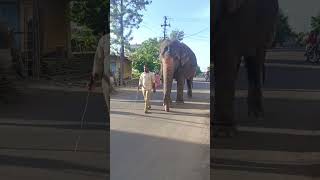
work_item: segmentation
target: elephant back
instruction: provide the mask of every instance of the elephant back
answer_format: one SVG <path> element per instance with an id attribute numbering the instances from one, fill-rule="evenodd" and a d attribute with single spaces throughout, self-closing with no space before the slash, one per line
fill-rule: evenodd
<path id="1" fill-rule="evenodd" d="M 190 63 L 192 67 L 197 67 L 197 61 L 196 57 L 194 53 L 186 44 L 182 43 L 180 43 L 181 45 L 181 53 L 180 57 L 181 61 L 181 65 L 183 66 L 188 63 Z"/>
<path id="2" fill-rule="evenodd" d="M 197 66 L 197 62 L 196 57 L 194 53 L 187 45 L 176 40 L 165 40 L 161 43 L 160 48 L 160 57 L 163 58 L 166 56 L 168 56 L 172 57 L 177 60 L 180 60 L 182 66 L 187 63 L 191 63 L 193 66 Z"/>

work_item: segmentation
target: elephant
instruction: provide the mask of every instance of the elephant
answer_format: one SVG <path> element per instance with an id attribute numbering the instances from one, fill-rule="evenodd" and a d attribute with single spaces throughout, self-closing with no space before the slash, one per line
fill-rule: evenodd
<path id="1" fill-rule="evenodd" d="M 225 136 L 232 136 L 237 132 L 234 120 L 234 109 L 235 83 L 242 59 L 244 60 L 247 71 L 248 85 L 248 94 L 247 98 L 248 112 L 248 116 L 259 119 L 264 118 L 263 97 L 262 88 L 264 80 L 266 48 L 271 48 L 274 39 L 279 12 L 279 7 L 278 0 L 215 0 L 213 4 L 214 8 L 213 27 L 213 58 L 215 83 L 214 88 L 213 109 L 211 125 L 211 133 L 214 137 Z"/>
<path id="2" fill-rule="evenodd" d="M 164 110 L 168 113 L 170 108 L 171 102 L 171 92 L 173 80 L 174 78 L 177 82 L 177 92 L 176 103 L 184 103 L 183 95 L 184 85 L 187 80 L 187 94 L 191 99 L 192 95 L 192 86 L 193 78 L 196 73 L 197 64 L 197 60 L 195 55 L 193 51 L 185 44 L 176 40 L 165 39 L 161 42 L 160 47 L 160 62 L 161 67 L 160 71 L 162 79 L 163 85 L 163 93 L 164 91 L 163 102 Z"/>

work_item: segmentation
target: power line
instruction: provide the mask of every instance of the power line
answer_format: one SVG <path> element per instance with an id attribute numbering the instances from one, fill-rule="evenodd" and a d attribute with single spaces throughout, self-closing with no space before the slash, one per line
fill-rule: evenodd
<path id="1" fill-rule="evenodd" d="M 191 37 L 186 37 L 189 39 L 196 40 L 197 41 L 210 42 L 210 39 L 202 39 Z M 185 38 L 184 37 L 184 39 L 185 39 Z"/>
<path id="2" fill-rule="evenodd" d="M 158 32 L 156 32 L 149 27 L 143 24 L 141 26 L 149 30 L 155 34 L 158 34 Z"/>
<path id="3" fill-rule="evenodd" d="M 158 34 L 160 33 L 156 31 L 152 28 L 146 23 L 142 22 L 142 26 L 148 29 L 154 33 L 157 34 Z"/>
<path id="4" fill-rule="evenodd" d="M 199 20 L 174 20 L 176 19 L 172 20 L 179 23 L 195 23 L 206 24 L 210 24 L 210 22 L 206 22 Z"/>
<path id="5" fill-rule="evenodd" d="M 195 35 L 193 36 L 191 37 L 193 37 L 205 39 L 209 39 L 211 38 L 207 36 Z M 190 34 L 185 34 L 185 36 L 190 36 L 192 34 L 188 35 Z"/>
<path id="6" fill-rule="evenodd" d="M 186 21 L 184 20 L 191 21 L 198 21 L 204 19 L 202 18 L 175 18 L 175 20 L 182 21 Z"/>
<path id="7" fill-rule="evenodd" d="M 198 34 L 207 30 L 209 27 L 207 27 L 198 32 L 192 34 L 184 37 L 185 38 L 187 38 Z"/>

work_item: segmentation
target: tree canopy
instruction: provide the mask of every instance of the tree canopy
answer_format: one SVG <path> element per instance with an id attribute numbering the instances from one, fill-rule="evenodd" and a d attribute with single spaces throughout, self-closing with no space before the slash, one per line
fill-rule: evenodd
<path id="1" fill-rule="evenodd" d="M 70 17 L 72 21 L 82 26 L 85 26 L 93 30 L 93 33 L 96 35 L 103 32 L 103 31 L 107 29 L 108 21 L 109 17 L 108 19 L 109 13 L 108 15 L 109 5 L 109 0 L 72 0 L 71 3 L 71 10 Z"/>
<path id="2" fill-rule="evenodd" d="M 159 48 L 160 44 L 158 39 L 156 38 L 150 38 L 142 43 L 140 47 L 135 50 L 131 55 L 130 58 L 133 62 L 133 68 L 140 72 L 140 73 L 143 72 L 143 66 L 146 64 L 149 68 L 149 70 L 153 72 L 161 70 L 160 69 L 159 52 Z"/>
<path id="3" fill-rule="evenodd" d="M 173 30 L 170 35 L 170 39 L 181 41 L 183 40 L 184 36 L 184 31 L 177 30 Z"/>
<path id="4" fill-rule="evenodd" d="M 312 17 L 311 18 L 311 28 L 313 31 L 320 32 L 320 15 Z"/>
<path id="5" fill-rule="evenodd" d="M 111 0 L 110 9 L 110 30 L 112 34 L 111 39 L 112 48 L 117 51 L 118 47 L 122 45 L 127 49 L 130 47 L 129 42 L 132 40 L 132 36 L 131 36 L 133 28 L 139 28 L 139 24 L 141 23 L 143 19 L 143 15 L 141 13 L 142 10 L 145 10 L 147 5 L 151 4 L 152 1 L 148 0 Z"/>
<path id="6" fill-rule="evenodd" d="M 282 10 L 281 9 L 279 13 L 279 17 L 278 19 L 276 33 L 274 43 L 278 43 L 281 44 L 281 45 L 291 37 L 295 37 L 295 34 L 291 28 L 288 22 L 288 16 L 284 14 Z"/>

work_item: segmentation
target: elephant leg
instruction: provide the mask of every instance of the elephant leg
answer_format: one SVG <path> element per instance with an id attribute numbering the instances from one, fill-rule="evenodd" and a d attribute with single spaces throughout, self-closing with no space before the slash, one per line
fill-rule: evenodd
<path id="1" fill-rule="evenodd" d="M 172 103 L 170 95 L 171 94 L 171 90 L 168 90 L 164 96 L 163 101 L 164 110 L 167 112 L 169 112 L 169 108 L 171 107 Z"/>
<path id="2" fill-rule="evenodd" d="M 248 114 L 249 116 L 253 115 L 256 118 L 262 118 L 264 113 L 263 107 L 262 96 L 262 85 L 263 73 L 265 54 L 264 50 L 257 50 L 257 55 L 254 57 L 246 57 L 245 61 L 246 63 L 247 72 L 248 84 L 248 95 L 247 99 L 248 107 Z"/>
<path id="3" fill-rule="evenodd" d="M 183 93 L 184 88 L 185 80 L 182 73 L 181 74 L 177 79 L 177 94 L 176 103 L 181 104 L 182 104 L 184 103 L 183 96 L 184 91 Z"/>
<path id="4" fill-rule="evenodd" d="M 163 89 L 164 95 L 163 100 L 164 110 L 168 112 L 171 105 L 171 92 L 174 72 L 173 71 L 174 64 L 174 60 L 172 57 L 168 56 L 162 60 L 164 62 L 162 62 L 163 80 Z"/>
<path id="5" fill-rule="evenodd" d="M 194 80 L 190 79 L 187 79 L 187 87 L 188 89 L 187 94 L 190 99 L 192 96 L 192 81 Z"/>
<path id="6" fill-rule="evenodd" d="M 214 57 L 214 63 L 215 71 L 214 69 L 215 83 L 215 91 L 214 108 L 212 126 L 211 130 L 212 130 L 211 134 L 215 137 L 233 135 L 233 132 L 235 132 L 234 113 L 234 105 L 235 87 L 235 83 L 237 75 L 238 64 L 240 60 L 240 56 L 237 55 L 233 50 L 233 48 L 228 47 L 224 47 L 215 50 L 216 54 Z"/>

